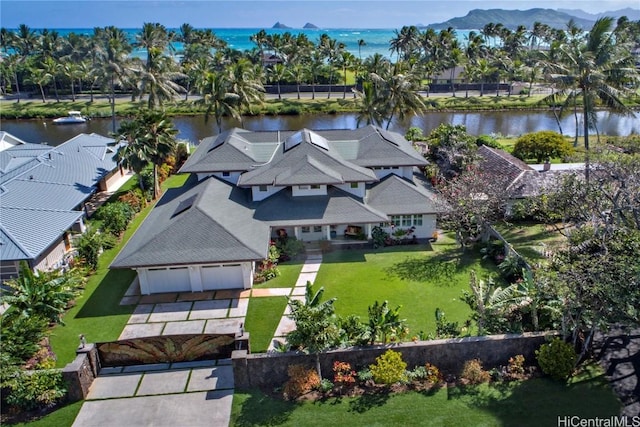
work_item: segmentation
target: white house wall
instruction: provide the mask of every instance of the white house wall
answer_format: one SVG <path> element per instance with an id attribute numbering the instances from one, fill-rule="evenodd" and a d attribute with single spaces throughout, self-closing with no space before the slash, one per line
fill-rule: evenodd
<path id="1" fill-rule="evenodd" d="M 250 289 L 253 283 L 254 262 L 244 262 L 240 263 L 233 263 L 202 265 L 193 265 L 177 267 L 136 268 L 140 285 L 141 294 L 145 295 L 166 292 L 201 292 L 206 290 L 225 289 Z"/>
<path id="2" fill-rule="evenodd" d="M 276 193 L 284 188 L 284 187 L 267 186 L 266 191 L 260 191 L 259 186 L 252 186 L 252 201 L 260 201 L 265 199 Z"/>
<path id="3" fill-rule="evenodd" d="M 432 214 L 422 214 L 422 226 L 415 226 L 414 235 L 418 238 L 431 238 L 436 230 L 436 215 Z M 387 233 L 392 234 L 395 229 L 407 229 L 412 226 L 396 226 L 394 229 L 389 226 L 385 226 L 381 228 Z"/>
<path id="4" fill-rule="evenodd" d="M 66 247 L 65 242 L 63 237 L 61 237 L 60 240 L 55 243 L 42 253 L 40 257 L 36 261 L 34 268 L 38 270 L 47 271 L 61 267 L 66 253 Z"/>
<path id="5" fill-rule="evenodd" d="M 309 185 L 303 186 L 294 185 L 296 186 L 292 186 L 292 197 L 305 196 L 312 196 L 323 195 L 321 196 L 327 195 L 327 185 L 320 185 L 319 188 L 312 188 Z"/>
<path id="6" fill-rule="evenodd" d="M 365 184 L 361 182 L 359 182 L 357 188 L 352 188 L 350 183 L 337 185 L 335 187 L 340 189 L 351 194 L 352 194 L 357 197 L 364 198 L 365 194 Z"/>
<path id="7" fill-rule="evenodd" d="M 241 174 L 240 172 L 228 172 L 226 176 L 225 173 L 221 172 L 216 172 L 218 173 L 213 173 L 213 176 L 215 176 L 231 184 L 236 185 L 237 185 L 239 178 Z"/>

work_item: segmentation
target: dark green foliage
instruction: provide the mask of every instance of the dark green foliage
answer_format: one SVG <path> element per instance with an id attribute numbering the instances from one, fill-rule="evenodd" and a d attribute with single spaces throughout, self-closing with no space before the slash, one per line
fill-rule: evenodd
<path id="1" fill-rule="evenodd" d="M 489 135 L 481 135 L 477 137 L 476 142 L 477 146 L 485 145 L 489 147 L 498 149 L 502 149 L 502 147 L 495 138 Z"/>
<path id="2" fill-rule="evenodd" d="M 399 313 L 402 306 L 398 306 L 394 309 L 390 309 L 388 301 L 385 301 L 381 304 L 376 300 L 373 305 L 368 307 L 369 320 L 370 338 L 372 344 L 378 341 L 385 344 L 389 341 L 394 341 L 402 339 L 408 332 L 406 325 L 406 319 L 401 319 Z"/>
<path id="3" fill-rule="evenodd" d="M 115 236 L 119 236 L 124 231 L 135 214 L 134 210 L 129 203 L 122 202 L 113 202 L 104 205 L 97 210 L 95 215 L 97 219 L 102 220 L 102 230 L 109 232 Z"/>
<path id="4" fill-rule="evenodd" d="M 42 340 L 45 335 L 45 331 L 48 325 L 48 320 L 40 315 L 27 315 L 12 309 L 3 316 L 1 329 L 2 339 L 2 366 L 0 370 L 4 373 L 5 368 L 9 365 L 21 364 L 33 355 L 38 349 L 38 343 Z"/>
<path id="5" fill-rule="evenodd" d="M 570 143 L 561 135 L 552 131 L 540 131 L 533 133 L 525 134 L 516 141 L 513 152 L 513 155 L 523 160 L 534 159 L 537 163 L 541 163 L 549 159 L 558 158 L 562 159 L 573 154 L 574 149 Z"/>
<path id="6" fill-rule="evenodd" d="M 276 240 L 276 248 L 280 255 L 279 261 L 285 261 L 296 258 L 300 253 L 304 252 L 304 242 L 298 240 L 294 236 L 290 237 L 281 237 Z"/>
<path id="7" fill-rule="evenodd" d="M 354 346 L 366 345 L 370 339 L 370 330 L 367 324 L 363 323 L 357 315 L 350 315 L 348 316 L 338 318 L 338 325 L 342 334 L 341 342 L 346 345 L 356 345 Z"/>
<path id="8" fill-rule="evenodd" d="M 461 125 L 440 124 L 438 127 L 430 132 L 426 140 L 430 146 L 428 158 L 438 166 L 440 176 L 448 179 L 456 176 L 462 172 L 466 167 L 474 162 L 477 149 L 475 138 L 467 134 L 465 126 Z"/>
<path id="9" fill-rule="evenodd" d="M 445 312 L 438 307 L 435 312 L 436 330 L 436 338 L 440 339 L 443 338 L 451 338 L 456 337 L 460 335 L 460 329 L 457 322 L 448 322 L 446 318 Z"/>
<path id="10" fill-rule="evenodd" d="M 96 270 L 98 266 L 99 255 L 103 250 L 107 250 L 113 247 L 117 244 L 116 238 L 111 234 L 100 233 L 96 228 L 89 226 L 85 232 L 76 240 L 75 245 L 78 251 L 79 257 L 83 260 L 84 264 L 92 270 Z"/>
<path id="11" fill-rule="evenodd" d="M 565 342 L 559 338 L 554 338 L 550 341 L 542 345 L 536 352 L 536 357 L 539 365 L 544 373 L 557 380 L 567 380 L 573 372 L 578 358 L 574 350 L 573 346 Z"/>
<path id="12" fill-rule="evenodd" d="M 385 241 L 389 236 L 390 235 L 381 228 L 382 227 L 376 226 L 372 228 L 371 233 L 373 243 L 374 247 L 381 247 L 385 245 Z"/>
<path id="13" fill-rule="evenodd" d="M 17 278 L 7 281 L 6 285 L 11 288 L 11 293 L 4 297 L 5 302 L 26 316 L 41 316 L 55 323 L 62 323 L 61 316 L 68 304 L 76 295 L 76 290 L 81 284 L 81 280 L 74 271 L 63 273 L 56 271 L 48 272 L 40 271 L 36 274 L 30 269 L 27 263 L 23 261 L 20 265 L 20 274 Z"/>

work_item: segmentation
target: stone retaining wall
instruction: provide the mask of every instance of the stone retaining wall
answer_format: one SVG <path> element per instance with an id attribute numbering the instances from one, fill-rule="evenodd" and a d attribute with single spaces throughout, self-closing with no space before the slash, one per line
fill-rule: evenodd
<path id="1" fill-rule="evenodd" d="M 63 377 L 67 383 L 68 389 L 68 393 L 67 397 L 68 401 L 73 402 L 85 399 L 88 394 L 91 385 L 93 381 L 98 375 L 100 369 L 97 349 L 94 344 L 87 344 L 84 348 L 78 349 L 74 361 L 66 365 L 62 370 Z"/>
<path id="2" fill-rule="evenodd" d="M 359 370 L 375 362 L 375 358 L 390 348 L 401 353 L 410 370 L 427 362 L 436 365 L 443 373 L 458 375 L 465 361 L 478 357 L 487 369 L 507 364 L 510 357 L 520 354 L 524 355 L 526 363 L 535 364 L 535 352 L 548 337 L 556 333 L 526 333 L 522 334 L 500 335 L 403 343 L 395 345 L 362 347 L 334 350 L 320 353 L 321 368 L 326 378 L 332 376 L 332 366 L 334 361 L 349 362 L 353 368 Z M 256 354 L 248 354 L 246 350 L 233 351 L 232 357 L 235 385 L 237 389 L 262 388 L 269 388 L 280 386 L 288 379 L 287 370 L 290 365 L 301 364 L 311 368 L 315 367 L 315 355 L 309 355 L 299 352 Z"/>

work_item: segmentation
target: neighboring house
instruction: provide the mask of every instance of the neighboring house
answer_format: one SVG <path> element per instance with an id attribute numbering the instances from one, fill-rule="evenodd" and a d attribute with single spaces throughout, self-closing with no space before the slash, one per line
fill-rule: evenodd
<path id="1" fill-rule="evenodd" d="M 109 191 L 113 183 L 124 174 L 113 159 L 117 147 L 113 139 L 94 134 L 81 134 L 58 146 L 20 142 L 0 151 L 0 278 L 4 280 L 17 276 L 19 261 L 26 260 L 32 269 L 49 270 L 62 266 L 65 262 L 65 256 L 71 248 L 71 233 L 84 231 L 85 204 L 97 191 Z M 2 141 L 20 141 L 3 132 Z"/>
<path id="2" fill-rule="evenodd" d="M 478 148 L 478 154 L 481 158 L 479 165 L 480 170 L 489 176 L 504 177 L 507 185 L 505 189 L 509 198 L 507 209 L 507 213 L 515 201 L 539 195 L 568 173 L 584 172 L 584 163 L 577 163 L 530 165 L 502 150 L 483 145 Z"/>
<path id="3" fill-rule="evenodd" d="M 248 288 L 252 286 L 255 263 L 267 257 L 269 240 L 288 235 L 307 242 L 323 240 L 330 242 L 356 238 L 371 238 L 372 227 L 381 226 L 390 232 L 395 228 L 413 229 L 417 238 L 430 238 L 436 230 L 436 215 L 439 209 L 434 195 L 423 181 L 414 177 L 422 174 L 416 169 L 427 164 L 423 157 L 399 134 L 369 126 L 352 130 L 254 132 L 236 129 L 203 140 L 180 170 L 194 174 L 189 184 L 164 196 L 112 264 L 111 268 L 134 268 L 137 272 L 143 294 L 174 291 L 198 291 L 227 288 Z"/>

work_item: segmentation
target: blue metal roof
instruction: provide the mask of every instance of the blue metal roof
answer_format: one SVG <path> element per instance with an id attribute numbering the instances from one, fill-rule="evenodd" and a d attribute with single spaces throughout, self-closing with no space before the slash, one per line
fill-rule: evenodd
<path id="1" fill-rule="evenodd" d="M 0 151 L 0 224 L 2 244 L 0 254 L 0 260 L 33 259 L 54 242 L 82 216 L 83 212 L 76 209 L 95 192 L 101 179 L 118 167 L 114 157 L 118 147 L 113 139 L 94 134 L 81 134 L 56 147 L 39 144 L 25 143 Z"/>

